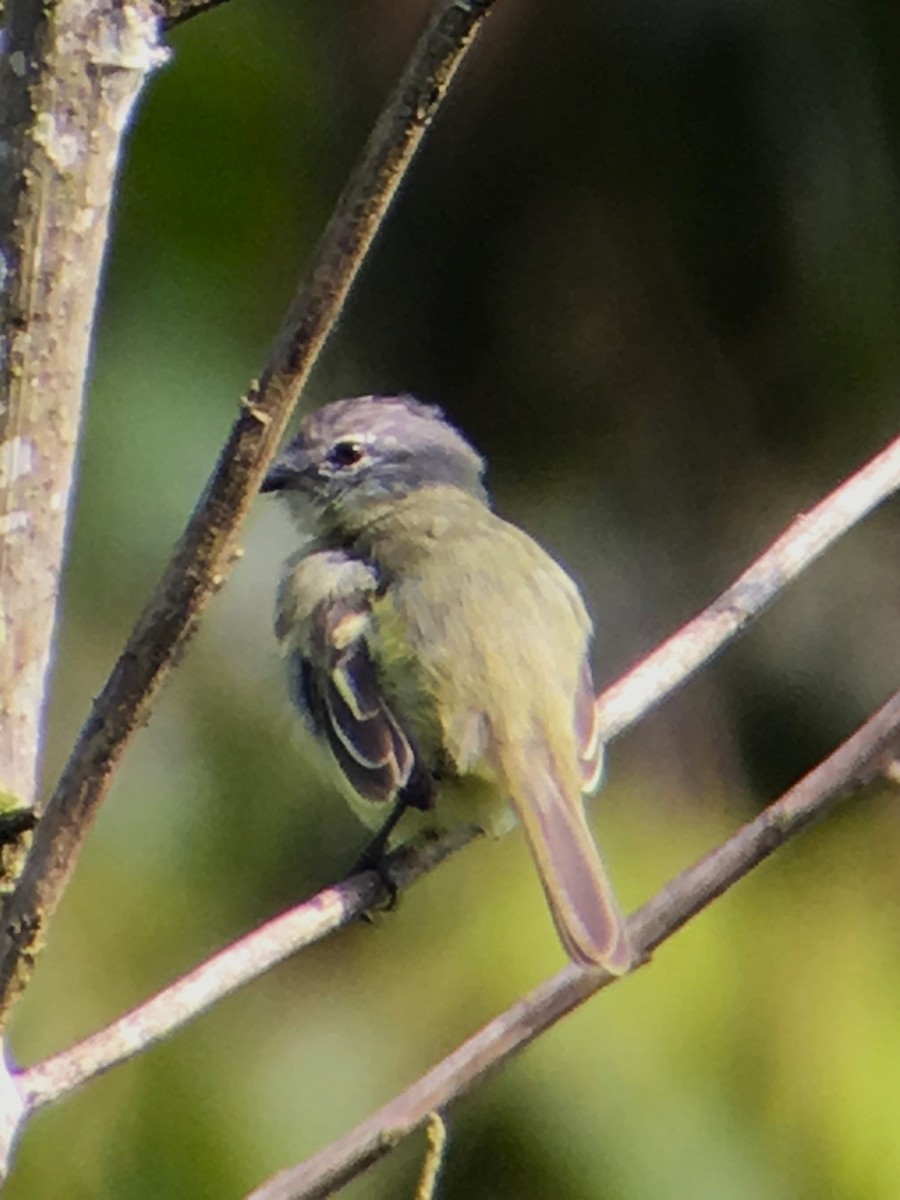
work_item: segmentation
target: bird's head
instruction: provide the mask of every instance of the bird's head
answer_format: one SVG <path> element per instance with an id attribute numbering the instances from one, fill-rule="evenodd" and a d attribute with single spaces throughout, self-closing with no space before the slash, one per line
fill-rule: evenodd
<path id="1" fill-rule="evenodd" d="M 305 526 L 355 524 L 369 508 L 406 496 L 428 485 L 443 484 L 456 487 L 485 501 L 487 497 L 483 482 L 484 460 L 444 416 L 439 408 L 421 403 L 408 395 L 392 396 L 366 396 L 334 401 L 306 417 L 297 436 L 283 450 L 262 482 L 262 492 L 281 492 L 294 516 Z"/>

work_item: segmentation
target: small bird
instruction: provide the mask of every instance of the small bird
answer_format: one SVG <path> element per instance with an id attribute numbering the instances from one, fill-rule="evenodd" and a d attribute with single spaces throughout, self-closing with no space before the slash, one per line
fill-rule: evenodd
<path id="1" fill-rule="evenodd" d="M 341 790 L 364 823 L 382 830 L 382 846 L 425 827 L 440 833 L 469 824 L 498 836 L 520 819 L 562 943 L 573 960 L 623 974 L 633 965 L 633 955 L 616 900 L 584 815 L 583 798 L 599 784 L 603 754 L 589 658 L 592 627 L 577 585 L 533 538 L 493 513 L 483 482 L 484 460 L 438 409 L 401 394 L 337 400 L 309 415 L 262 482 L 262 491 L 280 493 L 307 540 L 286 565 L 276 605 L 276 634 L 284 653 L 292 698 L 317 741 L 326 747 Z"/>

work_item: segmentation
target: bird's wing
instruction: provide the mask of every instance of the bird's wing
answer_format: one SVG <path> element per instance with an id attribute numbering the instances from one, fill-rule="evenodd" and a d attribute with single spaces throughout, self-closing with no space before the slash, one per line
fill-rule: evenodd
<path id="1" fill-rule="evenodd" d="M 300 559 L 286 575 L 280 594 L 276 631 L 285 649 L 293 698 L 315 733 L 326 739 L 336 760 L 350 784 L 365 800 L 388 803 L 408 782 L 416 759 L 411 744 L 382 694 L 377 668 L 372 658 L 366 636 L 371 624 L 371 602 L 379 584 L 373 567 L 338 551 L 321 551 Z"/>

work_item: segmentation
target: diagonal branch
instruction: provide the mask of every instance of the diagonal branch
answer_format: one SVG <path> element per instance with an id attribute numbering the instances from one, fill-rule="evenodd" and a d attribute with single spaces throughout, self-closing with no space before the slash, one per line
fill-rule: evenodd
<path id="1" fill-rule="evenodd" d="M 17 1074 L 18 1093 L 28 1115 L 70 1093 L 89 1080 L 126 1061 L 172 1034 L 218 1001 L 299 950 L 343 928 L 388 899 L 388 890 L 377 872 L 367 871 L 323 890 L 305 902 L 280 915 L 218 953 L 104 1029 L 64 1051 Z M 387 870 L 393 888 L 405 889 L 474 837 L 475 831 L 460 830 L 453 836 L 398 849 L 388 859 Z"/>
<path id="2" fill-rule="evenodd" d="M 428 1121 L 433 1111 L 443 1111 L 487 1073 L 515 1054 L 576 1007 L 616 979 L 601 969 L 587 969 L 571 964 L 484 1027 L 382 1109 L 304 1163 L 280 1173 L 251 1194 L 248 1200 L 312 1200 L 330 1195 L 368 1168 Z M 635 948 L 647 962 L 652 951 L 793 836 L 829 811 L 849 789 L 873 777 L 900 744 L 900 691 L 833 754 L 727 842 L 674 879 L 629 919 L 629 932 Z"/>
<path id="3" fill-rule="evenodd" d="M 611 740 L 656 706 L 757 618 L 792 580 L 821 556 L 833 543 L 900 488 L 900 438 L 896 439 L 811 509 L 795 519 L 782 535 L 715 601 L 600 696 L 599 705 L 604 738 Z"/>
<path id="4" fill-rule="evenodd" d="M 233 944 L 126 1015 L 84 1041 L 22 1072 L 17 1079 L 29 1113 L 62 1097 L 91 1078 L 136 1055 L 197 1017 L 215 1002 L 300 949 L 335 932 L 385 898 L 384 889 L 370 873 L 325 890 Z M 765 586 L 752 587 L 747 581 L 793 578 L 856 521 L 900 487 L 900 440 L 896 441 L 820 502 L 807 516 L 797 519 L 718 599 L 597 699 L 602 711 L 615 711 L 619 696 L 632 697 L 626 712 L 623 708 L 614 732 L 622 733 L 698 667 L 698 646 L 712 653 L 759 615 L 772 597 Z M 390 874 L 393 884 L 401 890 L 470 840 L 473 835 L 464 830 L 436 841 L 405 848 L 391 857 Z"/>
<path id="5" fill-rule="evenodd" d="M 257 491 L 262 474 L 283 433 L 293 407 L 404 176 L 464 56 L 495 0 L 442 0 L 377 123 L 320 242 L 307 277 L 290 306 L 258 383 L 251 387 L 215 469 L 161 581 L 140 618 L 80 736 L 40 822 L 24 873 L 5 913 L 0 941 L 0 1017 L 5 1018 L 17 993 L 24 986 L 47 923 L 63 893 L 93 819 L 107 791 L 113 773 L 136 730 L 147 721 L 156 696 L 180 648 L 194 630 L 210 598 L 221 585 L 235 557 L 237 531 Z"/>

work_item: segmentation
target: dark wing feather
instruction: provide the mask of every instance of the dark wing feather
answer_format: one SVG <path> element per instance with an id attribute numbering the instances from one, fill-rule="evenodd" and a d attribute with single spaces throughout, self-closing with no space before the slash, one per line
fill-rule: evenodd
<path id="1" fill-rule="evenodd" d="M 293 697 L 315 732 L 326 740 L 345 777 L 364 799 L 387 804 L 408 781 L 415 765 L 413 748 L 382 695 L 377 666 L 373 660 L 365 637 L 371 620 L 370 598 L 373 588 L 371 579 L 366 580 L 368 586 L 359 586 L 359 563 L 330 556 L 329 593 L 306 614 L 300 639 L 289 654 L 289 672 Z M 322 576 L 321 564 L 316 564 L 319 580 Z"/>

